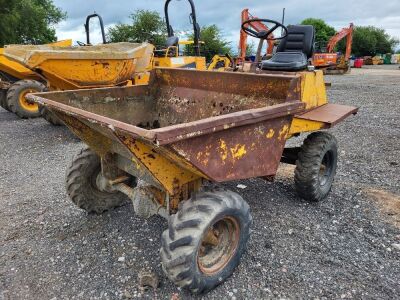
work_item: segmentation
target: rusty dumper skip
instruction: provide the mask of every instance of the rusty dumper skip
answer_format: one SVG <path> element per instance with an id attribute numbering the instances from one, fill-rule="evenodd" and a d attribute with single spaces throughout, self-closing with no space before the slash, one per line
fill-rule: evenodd
<path id="1" fill-rule="evenodd" d="M 69 196 L 76 205 L 85 210 L 98 213 L 120 205 L 128 198 L 132 201 L 136 214 L 146 218 L 158 213 L 169 220 L 169 227 L 162 235 L 160 252 L 163 269 L 168 277 L 178 285 L 197 293 L 210 290 L 229 276 L 238 264 L 246 245 L 252 220 L 248 203 L 238 194 L 209 184 L 256 177 L 269 178 L 275 175 L 280 161 L 296 164 L 295 177 L 296 188 L 300 196 L 308 200 L 317 201 L 325 197 L 331 188 L 337 165 L 337 141 L 330 133 L 320 131 L 312 133 L 306 138 L 302 147 L 285 149 L 286 140 L 301 133 L 329 128 L 349 115 L 356 113 L 357 108 L 327 103 L 322 71 L 284 73 L 280 72 L 265 72 L 258 74 L 202 71 L 160 68 L 153 70 L 148 85 L 37 94 L 30 94 L 28 98 L 48 107 L 78 136 L 89 146 L 78 154 L 67 171 L 66 184 Z"/>

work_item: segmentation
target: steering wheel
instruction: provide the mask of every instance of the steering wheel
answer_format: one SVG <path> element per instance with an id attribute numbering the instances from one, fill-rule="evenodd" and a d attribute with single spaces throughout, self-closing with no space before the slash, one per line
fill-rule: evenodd
<path id="1" fill-rule="evenodd" d="M 270 40 L 271 41 L 280 40 L 286 37 L 288 32 L 287 27 L 282 24 L 279 22 L 273 20 L 267 19 L 251 19 L 242 23 L 241 27 L 244 32 L 253 37 L 266 40 Z M 263 30 L 258 32 L 247 26 L 245 25 L 250 24 L 254 22 L 261 23 L 263 23 L 261 22 L 275 24 L 272 28 L 267 31 Z M 269 36 L 279 28 L 282 28 L 284 31 L 284 35 L 280 37 L 276 38 L 270 38 Z"/>

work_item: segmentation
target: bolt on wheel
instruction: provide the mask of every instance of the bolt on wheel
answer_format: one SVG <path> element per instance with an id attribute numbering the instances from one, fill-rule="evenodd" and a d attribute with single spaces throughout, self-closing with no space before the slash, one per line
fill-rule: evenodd
<path id="1" fill-rule="evenodd" d="M 221 270 L 229 262 L 236 250 L 238 244 L 240 228 L 237 220 L 232 217 L 226 217 L 220 220 L 219 220 L 212 225 L 202 239 L 198 255 L 197 261 L 200 269 L 203 273 L 211 275 Z"/>
<path id="2" fill-rule="evenodd" d="M 162 235 L 160 253 L 164 272 L 177 285 L 188 289 L 194 293 L 206 292 L 221 283 L 232 274 L 245 250 L 250 231 L 250 227 L 252 220 L 248 204 L 243 199 L 240 195 L 231 191 L 219 190 L 211 190 L 213 191 L 196 193 L 191 199 L 184 201 L 176 214 L 170 217 L 169 228 Z"/>
<path id="3" fill-rule="evenodd" d="M 38 111 L 38 104 L 28 100 L 24 97 L 30 93 L 34 93 L 39 91 L 31 89 L 28 89 L 23 91 L 19 94 L 19 104 L 23 109 L 32 113 L 37 113 Z"/>

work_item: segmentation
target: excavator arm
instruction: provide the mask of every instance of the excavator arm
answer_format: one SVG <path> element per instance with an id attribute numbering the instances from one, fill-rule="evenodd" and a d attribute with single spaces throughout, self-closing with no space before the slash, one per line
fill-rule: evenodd
<path id="1" fill-rule="evenodd" d="M 353 25 L 353 24 L 354 23 L 350 23 L 350 25 L 348 28 L 344 28 L 332 37 L 329 41 L 327 47 L 327 52 L 329 53 L 333 53 L 335 47 L 339 41 L 346 37 L 347 37 L 346 45 L 345 60 L 348 61 L 350 57 L 352 48 Z"/>
<path id="2" fill-rule="evenodd" d="M 243 61 L 245 60 L 247 47 L 247 39 L 248 35 L 242 30 L 241 29 L 240 34 L 239 51 L 240 49 L 239 56 L 240 60 Z M 251 27 L 258 32 L 263 31 L 268 31 L 269 29 L 266 25 L 261 22 L 251 22 Z M 258 19 L 257 17 L 253 16 L 249 13 L 249 9 L 244 9 L 241 14 L 241 21 L 242 23 L 248 20 L 254 19 Z M 267 54 L 271 54 L 273 53 L 274 41 L 267 41 L 268 46 L 267 49 Z M 250 27 L 250 24 L 246 25 Z M 273 38 L 273 35 L 270 36 Z"/>

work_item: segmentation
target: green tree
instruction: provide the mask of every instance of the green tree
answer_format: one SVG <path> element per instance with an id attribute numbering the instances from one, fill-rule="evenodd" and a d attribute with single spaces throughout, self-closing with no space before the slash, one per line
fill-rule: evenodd
<path id="1" fill-rule="evenodd" d="M 66 18 L 66 14 L 54 5 L 52 0 L 0 0 L 0 46 L 7 44 L 41 44 L 56 41 L 56 34 L 54 26 L 61 21 Z"/>
<path id="2" fill-rule="evenodd" d="M 222 31 L 216 26 L 218 25 L 212 24 L 214 25 L 204 26 L 201 29 L 201 33 L 200 40 L 205 44 L 200 48 L 202 48 L 202 52 L 206 58 L 207 61 L 211 61 L 212 57 L 217 54 L 231 54 L 230 42 L 226 40 L 223 36 Z M 193 47 L 191 45 L 187 45 L 185 51 L 185 55 L 194 55 Z M 190 34 L 188 38 L 192 41 L 194 37 L 194 34 Z"/>
<path id="3" fill-rule="evenodd" d="M 157 47 L 164 46 L 166 41 L 167 32 L 165 23 L 159 13 L 155 11 L 143 10 L 138 10 L 130 15 L 131 24 L 118 24 L 108 29 L 108 37 L 111 42 L 149 42 L 153 44 Z"/>
<path id="4" fill-rule="evenodd" d="M 352 53 L 356 56 L 373 56 L 377 54 L 393 53 L 396 46 L 399 42 L 397 39 L 393 38 L 385 32 L 385 30 L 376 27 L 370 26 L 358 26 L 354 28 L 353 34 Z M 345 40 L 342 40 L 338 46 L 338 50 L 344 52 L 345 50 Z"/>
<path id="5" fill-rule="evenodd" d="M 246 57 L 251 56 L 256 54 L 256 49 L 255 42 L 253 41 L 249 41 L 251 42 L 247 43 L 246 52 Z"/>
<path id="6" fill-rule="evenodd" d="M 335 29 L 327 24 L 324 20 L 315 18 L 306 18 L 308 19 L 304 19 L 301 23 L 303 25 L 313 25 L 315 29 L 316 33 L 316 36 L 315 41 L 325 46 L 330 38 L 336 33 Z"/>

